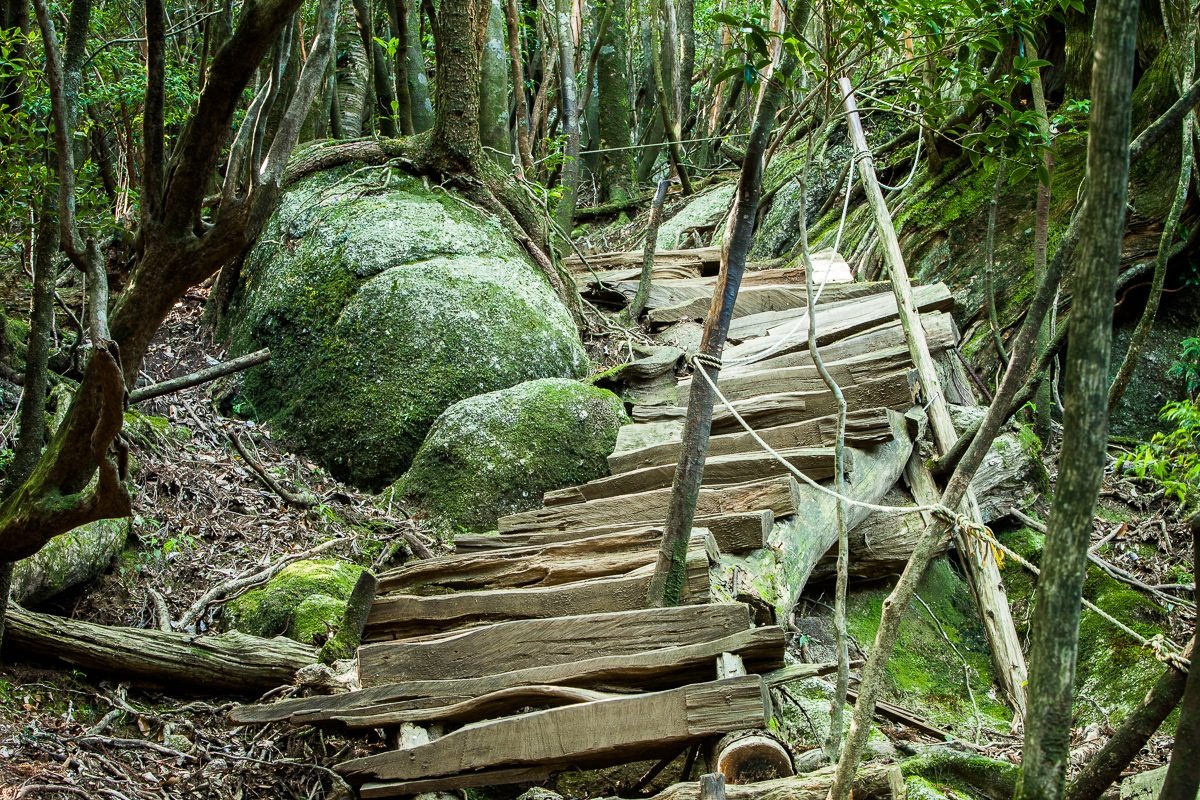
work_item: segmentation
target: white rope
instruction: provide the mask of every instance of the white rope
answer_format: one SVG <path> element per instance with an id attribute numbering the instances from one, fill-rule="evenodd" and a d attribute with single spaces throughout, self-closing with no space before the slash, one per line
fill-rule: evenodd
<path id="1" fill-rule="evenodd" d="M 865 502 L 841 494 L 816 482 L 789 462 L 763 439 L 743 418 L 732 403 L 721 391 L 705 367 L 721 368 L 721 360 L 698 353 L 690 359 L 696 373 L 702 377 L 720 401 L 757 444 L 773 457 L 794 476 L 811 488 L 850 505 L 876 512 L 899 516 L 916 513 L 928 513 L 939 517 L 961 532 L 972 534 L 1031 572 L 1040 577 L 1040 569 L 998 540 L 987 526 L 980 524 L 942 504 L 896 507 Z M 1183 657 L 1181 648 L 1161 635 L 1146 638 L 1087 599 L 1082 600 L 1083 605 L 1141 645 L 1153 651 L 1156 658 L 1185 673 L 1190 667 L 1190 661 Z"/>

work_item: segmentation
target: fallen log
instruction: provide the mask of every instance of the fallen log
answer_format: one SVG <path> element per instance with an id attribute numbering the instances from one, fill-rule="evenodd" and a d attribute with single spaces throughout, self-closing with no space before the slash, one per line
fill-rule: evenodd
<path id="1" fill-rule="evenodd" d="M 826 800 L 833 782 L 834 768 L 828 767 L 819 770 L 795 776 L 760 782 L 725 786 L 726 800 Z M 890 776 L 895 767 L 869 764 L 861 767 L 856 775 L 853 786 L 853 797 L 857 800 L 879 799 L 892 797 Z M 677 783 L 653 796 L 649 800 L 702 800 L 699 783 L 694 782 Z"/>
<path id="2" fill-rule="evenodd" d="M 836 400 L 828 390 L 814 390 L 805 392 L 787 392 L 759 395 L 731 403 L 739 415 L 756 430 L 809 420 L 836 412 L 837 408 Z M 914 403 L 914 393 L 907 374 L 898 373 L 842 388 L 847 404 L 857 408 L 886 408 L 904 411 Z M 671 421 L 683 419 L 687 412 L 687 408 L 676 406 L 634 406 L 631 417 L 637 422 Z M 727 406 L 720 404 L 714 406 L 712 414 L 712 433 L 716 435 L 744 430 Z"/>
<path id="3" fill-rule="evenodd" d="M 637 494 L 597 500 L 554 508 L 533 510 L 500 518 L 498 525 L 501 534 L 561 531 L 601 525 L 647 524 L 662 525 L 672 492 L 669 488 Z M 793 512 L 791 478 L 776 478 L 750 483 L 712 488 L 701 488 L 696 509 L 696 516 L 710 516 L 732 513 L 770 510 L 777 516 L 787 516 Z"/>
<path id="4" fill-rule="evenodd" d="M 235 632 L 202 636 L 153 630 L 103 626 L 24 610 L 14 605 L 8 609 L 4 650 L 7 658 L 31 656 L 63 662 L 84 670 L 119 676 L 123 679 L 162 685 L 179 690 L 256 694 L 291 682 L 297 670 L 317 662 L 317 649 L 282 637 L 265 639 Z"/>
<path id="5" fill-rule="evenodd" d="M 681 424 L 674 422 L 626 425 L 619 429 L 616 450 L 608 458 L 609 469 L 614 474 L 656 465 L 675 464 L 679 457 Z M 757 432 L 772 448 L 779 450 L 803 447 L 832 447 L 836 439 L 836 418 L 831 414 L 813 419 L 764 429 Z M 892 435 L 890 415 L 897 413 L 884 408 L 872 408 L 848 414 L 845 442 L 848 447 L 869 447 L 889 441 Z M 708 453 L 710 457 L 763 452 L 762 447 L 745 431 L 710 437 Z"/>
<path id="6" fill-rule="evenodd" d="M 433 596 L 389 595 L 378 598 L 371 609 L 364 638 L 373 642 L 383 638 L 407 638 L 443 632 L 456 628 L 501 620 L 527 619 L 631 610 L 643 607 L 653 568 L 652 563 L 623 575 L 599 578 L 546 587 L 487 590 Z M 710 599 L 709 556 L 702 540 L 698 545 L 695 538 L 688 552 L 683 602 L 690 604 L 704 604 Z"/>
<path id="7" fill-rule="evenodd" d="M 540 546 L 591 538 L 596 536 L 624 531 L 653 530 L 655 536 L 661 537 L 662 526 L 648 526 L 644 523 L 632 523 L 525 534 L 507 533 L 503 535 L 466 535 L 455 538 L 456 549 L 460 552 L 494 551 L 513 547 Z M 774 521 L 774 514 L 769 510 L 718 515 L 698 516 L 693 521 L 695 528 L 707 530 L 722 553 L 737 553 L 763 548 Z"/>
<path id="8" fill-rule="evenodd" d="M 671 486 L 675 469 L 674 464 L 663 464 L 620 473 L 572 487 L 546 492 L 542 504 L 547 507 L 579 503 L 613 496 L 633 494 Z M 759 448 L 758 452 L 712 456 L 706 460 L 702 486 L 718 486 L 742 483 L 788 474 L 788 470 L 774 457 Z M 784 449 L 778 453 L 790 464 L 814 480 L 821 480 L 833 476 L 834 460 L 832 448 L 825 447 Z"/>
<path id="9" fill-rule="evenodd" d="M 728 360 L 742 359 L 771 348 L 777 355 L 807 348 L 808 321 L 806 311 L 770 312 L 744 317 L 730 324 L 730 339 L 744 342 L 727 350 L 724 357 Z M 828 313 L 829 309 L 824 303 L 816 308 L 817 315 L 821 322 L 817 337 L 817 346 L 822 347 L 831 342 L 846 338 L 897 319 L 899 314 L 895 296 L 889 293 L 883 293 L 845 303 L 829 304 L 838 308 L 837 313 Z M 920 312 L 953 310 L 954 304 L 953 295 L 945 284 L 939 283 L 914 288 L 915 299 Z M 744 341 L 756 337 L 757 341 Z"/>
<path id="10" fill-rule="evenodd" d="M 899 347 L 907 347 L 902 327 L 898 321 L 883 323 L 849 337 L 817 346 L 826 364 Z M 720 378 L 727 379 L 747 373 L 776 368 L 811 366 L 815 364 L 804 340 L 798 349 L 783 347 L 778 351 L 770 351 L 765 358 L 747 363 L 735 363 L 728 357 L 729 365 L 722 368 Z M 959 339 L 957 329 L 950 314 L 938 312 L 922 314 L 922 322 L 931 351 L 936 353 L 956 345 Z M 754 353 L 763 353 L 767 350 L 755 350 Z M 754 339 L 745 345 L 758 343 Z"/>
<path id="11" fill-rule="evenodd" d="M 833 496 L 804 484 L 798 484 L 796 513 L 792 519 L 776 526 L 769 537 L 769 543 L 776 553 L 775 575 L 777 620 L 786 621 L 818 561 L 838 541 L 837 502 Z M 848 496 L 860 502 L 876 503 L 897 483 L 913 451 L 914 441 L 905 419 L 895 415 L 892 419 L 892 441 L 855 455 L 856 472 L 854 481 L 846 483 L 845 488 Z M 852 531 L 870 512 L 858 506 L 847 504 L 846 528 Z"/>
<path id="12" fill-rule="evenodd" d="M 760 676 L 747 676 L 670 690 L 569 706 L 469 725 L 422 746 L 355 759 L 336 765 L 335 769 L 352 784 L 387 781 L 396 795 L 414 793 L 403 781 L 423 781 L 422 792 L 436 789 L 431 779 L 485 769 L 531 767 L 583 767 L 615 764 L 632 758 L 643 759 L 676 750 L 684 743 L 725 732 L 736 727 L 765 725 L 769 704 L 766 686 Z"/>

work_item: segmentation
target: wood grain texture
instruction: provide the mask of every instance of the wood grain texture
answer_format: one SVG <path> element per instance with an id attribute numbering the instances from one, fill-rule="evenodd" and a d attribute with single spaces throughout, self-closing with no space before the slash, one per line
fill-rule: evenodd
<path id="1" fill-rule="evenodd" d="M 563 707 L 469 725 L 419 747 L 351 760 L 334 768 L 350 782 L 422 780 L 484 769 L 536 766 L 594 766 L 619 763 L 630 758 L 642 759 L 671 750 L 686 742 L 726 732 L 737 727 L 765 725 L 767 687 L 760 676 L 747 676 L 669 690 Z"/>

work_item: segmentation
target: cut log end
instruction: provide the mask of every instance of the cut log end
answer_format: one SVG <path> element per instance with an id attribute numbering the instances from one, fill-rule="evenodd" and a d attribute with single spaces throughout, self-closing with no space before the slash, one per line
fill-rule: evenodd
<path id="1" fill-rule="evenodd" d="M 789 777 L 795 773 L 790 755 L 782 744 L 764 732 L 741 732 L 728 735 L 719 740 L 714 750 L 716 771 L 723 775 L 728 784 L 737 785 Z"/>

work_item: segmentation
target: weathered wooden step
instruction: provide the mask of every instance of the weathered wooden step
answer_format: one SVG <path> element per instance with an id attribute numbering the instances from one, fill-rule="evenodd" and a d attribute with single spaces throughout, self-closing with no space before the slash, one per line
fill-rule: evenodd
<path id="1" fill-rule="evenodd" d="M 744 421 L 757 431 L 767 428 L 810 420 L 837 412 L 837 399 L 826 389 L 813 391 L 778 393 L 759 395 L 731 402 Z M 843 394 L 849 409 L 878 408 L 905 410 L 914 403 L 914 394 L 908 373 L 895 373 L 882 378 L 844 387 Z M 634 406 L 631 416 L 636 422 L 679 421 L 686 417 L 687 409 L 679 406 Z M 712 433 L 716 435 L 744 430 L 728 407 L 721 402 L 714 406 L 712 418 Z"/>
<path id="2" fill-rule="evenodd" d="M 427 744 L 353 760 L 337 765 L 336 770 L 355 786 L 370 781 L 395 782 L 391 788 L 397 795 L 413 793 L 406 781 L 425 781 L 425 791 L 434 788 L 428 780 L 487 769 L 551 766 L 596 767 L 673 753 L 687 742 L 740 729 L 764 726 L 771 707 L 766 685 L 761 676 L 745 676 L 664 691 L 585 703 L 468 725 Z"/>
<path id="3" fill-rule="evenodd" d="M 713 287 L 681 287 L 676 285 L 660 287 L 657 296 L 653 284 L 649 295 L 656 301 L 652 306 L 648 301 L 649 312 L 646 317 L 652 325 L 663 326 L 686 320 L 702 320 L 707 315 L 713 292 Z M 800 270 L 799 285 L 766 284 L 746 286 L 740 289 L 732 310 L 732 319 L 737 319 L 768 312 L 783 312 L 805 308 L 807 304 L 807 293 L 803 283 L 803 274 Z M 828 285 L 819 297 L 822 304 L 834 304 L 867 297 L 891 290 L 888 283 L 838 283 Z M 636 293 L 636 283 L 621 283 L 616 286 L 624 294 L 631 285 Z"/>
<path id="4" fill-rule="evenodd" d="M 647 467 L 595 480 L 585 484 L 544 493 L 543 504 L 547 507 L 564 505 L 664 488 L 672 485 L 675 468 L 674 463 Z M 711 456 L 706 460 L 702 485 L 713 487 L 747 482 L 788 474 L 788 470 L 774 457 L 760 449 L 757 453 Z M 834 476 L 834 450 L 828 447 L 783 449 L 780 454 L 788 463 L 814 480 L 822 480 Z M 847 462 L 848 469 L 852 469 L 852 463 Z"/>
<path id="5" fill-rule="evenodd" d="M 751 673 L 763 673 L 781 667 L 784 662 L 784 630 L 771 625 L 752 628 L 691 644 L 668 646 L 643 642 L 645 650 L 616 655 L 593 651 L 578 660 L 461 680 L 407 681 L 400 663 L 384 659 L 389 649 L 402 648 L 400 643 L 371 645 L 369 686 L 389 686 L 390 700 L 380 699 L 362 703 L 356 692 L 347 694 L 347 708 L 328 705 L 316 711 L 306 711 L 293 718 L 297 722 L 329 720 L 335 716 L 372 715 L 393 710 L 437 707 L 514 687 L 542 685 L 582 687 L 611 692 L 624 692 L 681 686 L 692 681 L 713 679 L 714 659 L 725 651 L 740 655 Z M 577 639 L 593 639 L 589 630 L 576 631 Z"/>
<path id="6" fill-rule="evenodd" d="M 640 268 L 643 262 L 643 251 L 638 250 L 591 254 L 586 256 L 586 263 L 576 255 L 564 258 L 563 262 L 571 271 L 586 274 L 624 268 Z M 705 269 L 715 271 L 719 266 L 721 255 L 721 247 L 706 247 L 672 250 L 657 250 L 653 261 L 656 267 L 681 264 L 688 265 L 703 265 Z"/>
<path id="7" fill-rule="evenodd" d="M 758 395 L 783 392 L 799 392 L 828 390 L 815 365 L 796 367 L 772 368 L 718 375 L 718 385 L 724 395 L 732 400 L 744 399 Z M 893 348 L 878 350 L 841 360 L 824 362 L 826 369 L 833 379 L 843 388 L 892 375 L 905 373 L 913 368 L 908 347 L 898 346 Z M 677 405 L 687 406 L 694 377 L 689 377 L 677 382 Z"/>
<path id="8" fill-rule="evenodd" d="M 546 587 L 472 591 L 435 596 L 389 595 L 378 597 L 371 609 L 364 635 L 366 641 L 419 636 L 490 622 L 633 610 L 644 606 L 654 564 L 650 564 L 623 575 L 605 577 Z M 702 604 L 710 601 L 709 556 L 704 543 L 694 536 L 686 560 L 686 579 L 682 599 L 687 604 Z"/>
<path id="9" fill-rule="evenodd" d="M 662 536 L 661 520 L 652 526 L 645 523 L 621 524 L 536 533 L 493 535 L 466 535 L 455 538 L 455 546 L 459 553 L 504 550 L 512 547 L 541 546 L 590 538 L 601 535 L 624 531 L 652 530 L 657 538 Z M 768 510 L 695 517 L 693 523 L 695 527 L 708 531 L 722 553 L 739 553 L 763 547 L 774 520 L 774 514 Z"/>
<path id="10" fill-rule="evenodd" d="M 425 594 L 467 590 L 552 586 L 599 577 L 624 574 L 654 561 L 661 541 L 661 529 L 643 527 L 586 538 L 519 546 L 510 541 L 507 548 L 486 552 L 460 553 L 417 561 L 382 574 L 379 578 L 379 594 L 400 593 Z"/>
<path id="11" fill-rule="evenodd" d="M 615 474 L 658 465 L 676 464 L 679 456 L 682 422 L 662 422 L 623 426 L 618 433 L 617 450 L 608 457 L 609 469 Z M 802 447 L 831 446 L 836 442 L 836 416 L 827 415 L 814 419 L 763 429 L 757 432 L 773 449 L 780 450 Z M 852 411 L 848 414 L 845 442 L 848 446 L 863 448 L 885 443 L 892 438 L 890 415 L 898 413 L 881 407 L 859 411 Z M 762 447 L 745 431 L 713 436 L 709 441 L 709 455 L 713 457 L 745 453 L 762 453 Z"/>
<path id="12" fill-rule="evenodd" d="M 822 357 L 827 364 L 896 348 L 907 348 L 906 338 L 898 319 L 874 327 L 850 337 L 818 346 Z M 809 366 L 813 365 L 813 358 L 806 345 L 797 350 L 785 348 L 761 360 L 744 364 L 738 364 L 727 358 L 719 376 L 724 379 L 769 369 Z M 958 332 L 951 315 L 943 312 L 922 313 L 922 323 L 931 352 L 937 353 L 955 346 L 958 341 Z M 819 316 L 819 324 L 824 324 Z"/>
<path id="13" fill-rule="evenodd" d="M 738 359 L 775 346 L 778 339 L 786 334 L 787 341 L 776 352 L 781 353 L 808 348 L 807 309 L 791 311 L 769 312 L 747 316 L 731 322 L 728 338 L 743 343 L 726 350 L 725 358 L 730 360 Z M 823 313 L 820 306 L 817 310 L 817 347 L 854 335 L 899 317 L 896 302 L 893 293 L 885 292 L 876 295 L 839 304 Z M 951 311 L 954 306 L 953 296 L 945 284 L 937 283 L 913 288 L 914 299 L 919 311 Z M 750 342 L 744 341 L 759 336 L 759 341 Z"/>
<path id="14" fill-rule="evenodd" d="M 537 509 L 500 518 L 497 526 L 501 534 L 560 531 L 608 525 L 663 524 L 672 491 L 667 488 L 637 494 L 608 498 L 560 507 Z M 763 481 L 713 488 L 701 488 L 697 501 L 696 516 L 709 516 L 733 513 L 769 510 L 779 517 L 794 513 L 791 478 L 774 478 Z"/>

